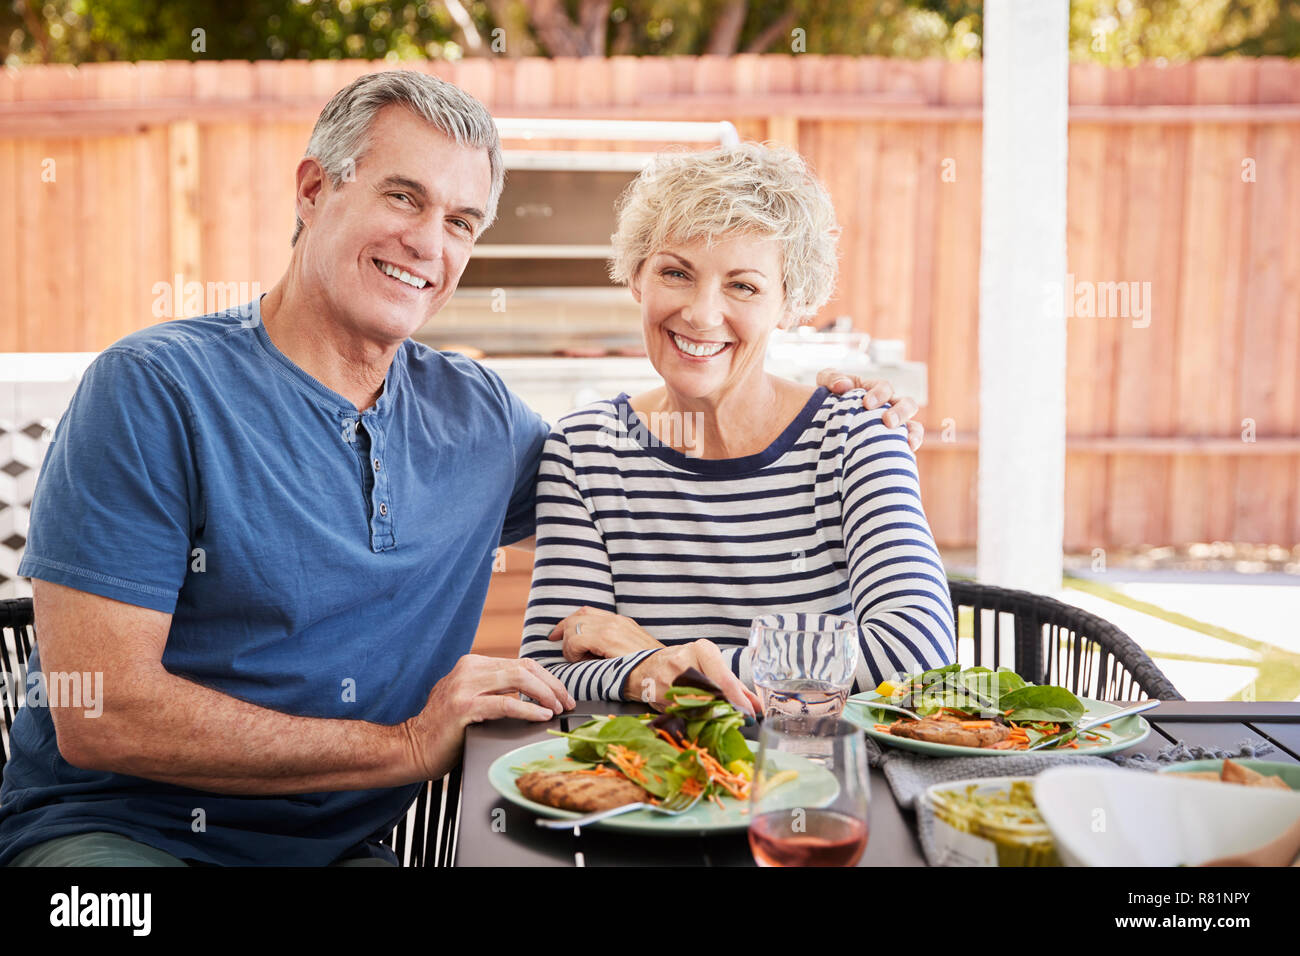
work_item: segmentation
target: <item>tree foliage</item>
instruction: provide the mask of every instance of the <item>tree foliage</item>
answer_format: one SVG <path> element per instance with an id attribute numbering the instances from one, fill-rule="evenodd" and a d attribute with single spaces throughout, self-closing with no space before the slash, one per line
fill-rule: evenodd
<path id="1" fill-rule="evenodd" d="M 466 56 L 566 56 L 728 54 L 740 52 L 796 52 L 907 57 L 978 58 L 981 48 L 983 3 L 972 0 L 499 0 L 427 0 L 423 2 L 370 2 L 366 0 L 16 0 L 0 14 L 0 55 L 6 63 L 168 59 L 460 58 Z M 1073 59 L 1122 65 L 1158 58 L 1176 62 L 1206 55 L 1300 55 L 1300 0 L 1070 0 L 1070 45 Z"/>

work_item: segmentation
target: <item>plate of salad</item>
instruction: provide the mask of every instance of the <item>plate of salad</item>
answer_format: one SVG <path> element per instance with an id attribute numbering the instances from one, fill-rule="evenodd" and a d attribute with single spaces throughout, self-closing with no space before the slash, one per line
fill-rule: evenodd
<path id="1" fill-rule="evenodd" d="M 896 747 L 936 756 L 1000 756 L 1022 752 L 1045 740 L 1050 741 L 1034 753 L 1062 752 L 1101 755 L 1126 749 L 1146 738 L 1151 726 L 1138 714 L 1080 732 L 1074 727 L 1083 720 L 1118 711 L 1120 706 L 1077 696 L 1063 686 L 1030 684 L 1009 668 L 962 667 L 952 664 L 880 684 L 874 691 L 850 696 L 843 715 L 875 740 Z M 920 721 L 872 705 L 876 701 L 908 709 L 924 718 Z"/>
<path id="2" fill-rule="evenodd" d="M 553 738 L 521 747 L 495 760 L 489 769 L 489 781 L 505 799 L 545 817 L 575 818 L 593 810 L 642 800 L 662 803 L 680 792 L 703 795 L 690 811 L 673 817 L 642 810 L 610 818 L 594 825 L 611 830 L 650 834 L 693 834 L 742 829 L 749 825 L 749 799 L 754 773 L 754 745 L 739 732 L 746 719 L 709 680 L 693 669 L 683 673 L 665 693 L 665 713 L 596 717 L 566 732 L 549 730 Z M 792 805 L 815 807 L 835 799 L 839 786 L 832 772 L 796 754 L 780 754 L 767 787 L 783 787 Z"/>

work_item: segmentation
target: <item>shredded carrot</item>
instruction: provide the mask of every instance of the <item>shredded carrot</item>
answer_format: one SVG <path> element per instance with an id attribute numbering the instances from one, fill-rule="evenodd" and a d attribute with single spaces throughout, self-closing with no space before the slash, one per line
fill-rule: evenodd
<path id="1" fill-rule="evenodd" d="M 751 782 L 744 777 L 726 770 L 705 748 L 694 742 L 679 743 L 671 734 L 661 728 L 655 728 L 656 733 L 680 753 L 692 753 L 711 780 L 733 797 L 743 800 L 749 797 Z M 611 745 L 607 750 L 610 759 L 630 778 L 644 783 L 646 779 L 641 770 L 645 764 L 644 757 L 619 745 Z M 682 791 L 691 797 L 704 789 L 697 778 L 689 778 L 681 787 Z M 654 775 L 656 781 L 662 783 L 662 778 Z M 716 800 L 716 794 L 711 794 L 710 798 Z"/>
<path id="2" fill-rule="evenodd" d="M 646 782 L 646 776 L 640 771 L 646 761 L 643 756 L 621 745 L 610 745 L 607 749 L 608 758 L 629 778 L 642 783 Z"/>
<path id="3" fill-rule="evenodd" d="M 671 745 L 680 752 L 683 749 L 671 734 L 661 728 L 656 728 L 656 733 L 658 734 Z"/>
<path id="4" fill-rule="evenodd" d="M 962 727 L 974 729 L 977 728 L 989 728 L 993 726 L 993 720 L 966 720 L 959 723 Z"/>

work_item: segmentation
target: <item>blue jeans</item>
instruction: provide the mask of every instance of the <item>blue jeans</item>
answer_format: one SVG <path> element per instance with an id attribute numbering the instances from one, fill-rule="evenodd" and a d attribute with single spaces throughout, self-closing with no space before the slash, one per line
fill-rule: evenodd
<path id="1" fill-rule="evenodd" d="M 112 832 L 89 832 L 57 838 L 28 848 L 17 855 L 8 865 L 14 867 L 137 867 L 179 867 L 190 866 L 187 862 L 164 851 Z M 331 866 L 393 866 L 388 861 L 377 858 L 355 858 L 335 862 Z"/>

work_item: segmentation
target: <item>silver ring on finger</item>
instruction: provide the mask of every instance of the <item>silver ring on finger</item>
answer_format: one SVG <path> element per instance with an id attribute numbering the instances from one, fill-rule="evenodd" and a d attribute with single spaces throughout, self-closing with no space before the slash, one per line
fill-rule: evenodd
<path id="1" fill-rule="evenodd" d="M 576 636 L 581 636 L 582 631 L 581 630 L 582 626 L 582 622 L 577 622 L 574 628 L 574 632 Z"/>

